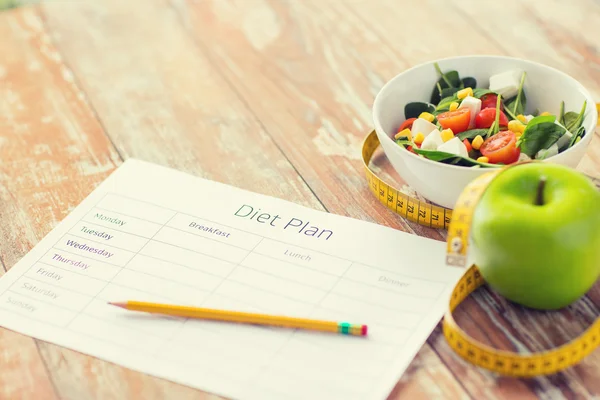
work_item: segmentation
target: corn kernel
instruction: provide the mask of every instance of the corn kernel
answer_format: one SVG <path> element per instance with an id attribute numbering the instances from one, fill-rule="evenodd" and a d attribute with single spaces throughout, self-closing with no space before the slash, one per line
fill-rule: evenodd
<path id="1" fill-rule="evenodd" d="M 481 135 L 477 135 L 473 140 L 471 144 L 472 148 L 476 150 L 479 150 L 484 141 Z"/>
<path id="2" fill-rule="evenodd" d="M 477 158 L 477 161 L 483 163 L 488 163 L 489 161 L 488 157 L 482 156 Z"/>
<path id="3" fill-rule="evenodd" d="M 414 143 L 418 145 L 422 144 L 425 138 L 422 132 L 418 132 L 415 137 L 414 139 Z"/>
<path id="4" fill-rule="evenodd" d="M 458 99 L 463 99 L 469 96 L 473 96 L 473 89 L 470 87 L 468 87 L 464 89 L 458 91 L 457 94 Z"/>
<path id="5" fill-rule="evenodd" d="M 518 116 L 517 114 L 517 119 L 524 124 L 527 124 L 527 119 L 524 115 L 520 114 Z"/>
<path id="6" fill-rule="evenodd" d="M 449 111 L 454 111 L 458 109 L 459 105 L 459 103 L 457 102 L 453 102 L 450 104 Z"/>
<path id="7" fill-rule="evenodd" d="M 399 132 L 395 135 L 395 139 L 397 139 L 404 136 L 408 138 L 408 140 L 412 140 L 411 130 L 407 128 Z"/>
<path id="8" fill-rule="evenodd" d="M 432 122 L 434 120 L 434 116 L 430 113 L 426 112 L 422 112 L 419 116 L 419 118 L 422 118 L 430 122 Z"/>
<path id="9" fill-rule="evenodd" d="M 552 115 L 552 114 L 546 111 L 544 112 L 543 112 L 540 114 L 538 115 L 543 116 L 547 116 Z"/>
<path id="10" fill-rule="evenodd" d="M 519 121 L 517 120 L 512 120 L 508 122 L 508 129 L 513 132 L 516 133 L 523 133 L 526 127 L 526 126 Z"/>
<path id="11" fill-rule="evenodd" d="M 441 131 L 441 137 L 444 143 L 448 141 L 454 137 L 454 134 L 452 130 L 450 129 L 445 129 Z"/>
<path id="12" fill-rule="evenodd" d="M 522 136 L 523 132 L 517 132 L 519 131 L 515 132 L 514 131 L 512 132 L 516 135 L 515 136 L 517 139 Z"/>

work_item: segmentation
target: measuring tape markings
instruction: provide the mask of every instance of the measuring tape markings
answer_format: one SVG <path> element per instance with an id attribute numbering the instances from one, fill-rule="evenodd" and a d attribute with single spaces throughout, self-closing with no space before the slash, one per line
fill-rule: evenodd
<path id="1" fill-rule="evenodd" d="M 429 227 L 441 229 L 447 229 L 452 214 L 452 210 L 425 202 L 412 197 L 402 192 L 390 185 L 380 178 L 369 168 L 369 164 L 376 149 L 380 146 L 380 142 L 374 130 L 364 139 L 362 153 L 363 162 L 367 180 L 370 190 L 381 203 L 391 210 L 410 221 Z"/>
<path id="2" fill-rule="evenodd" d="M 532 377 L 554 373 L 574 365 L 597 348 L 600 341 L 600 319 L 596 320 L 587 330 L 574 339 L 554 349 L 535 353 L 523 354 L 499 350 L 486 345 L 474 339 L 465 333 L 458 325 L 452 315 L 457 306 L 475 290 L 485 283 L 476 266 L 471 266 L 461 278 L 453 290 L 450 300 L 450 306 L 443 318 L 443 333 L 451 348 L 464 359 L 483 368 L 505 375 L 516 377 Z"/>
<path id="3" fill-rule="evenodd" d="M 476 265 L 470 265 L 455 286 L 451 294 L 448 308 L 442 322 L 443 333 L 451 348 L 460 356 L 473 364 L 500 374 L 516 377 L 532 377 L 556 373 L 578 363 L 600 345 L 600 317 L 591 326 L 577 337 L 562 345 L 549 350 L 525 354 L 499 350 L 475 340 L 460 328 L 453 317 L 453 313 L 460 303 L 479 287 L 486 283 Z M 466 266 L 470 227 L 475 206 L 492 180 L 505 170 L 515 165 L 510 165 L 488 172 L 471 181 L 460 195 L 453 210 L 421 201 L 401 192 L 378 177 L 369 167 L 372 156 L 380 144 L 374 130 L 365 138 L 362 151 L 363 161 L 369 188 L 382 204 L 406 219 L 427 226 L 435 228 L 448 229 L 446 253 L 446 264 L 461 267 Z"/>

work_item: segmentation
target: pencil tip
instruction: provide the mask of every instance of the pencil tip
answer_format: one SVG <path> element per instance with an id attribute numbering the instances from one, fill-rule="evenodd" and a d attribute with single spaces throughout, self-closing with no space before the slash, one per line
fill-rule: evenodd
<path id="1" fill-rule="evenodd" d="M 111 305 L 123 308 L 126 306 L 126 303 L 122 302 L 106 302 L 110 305 Z"/>

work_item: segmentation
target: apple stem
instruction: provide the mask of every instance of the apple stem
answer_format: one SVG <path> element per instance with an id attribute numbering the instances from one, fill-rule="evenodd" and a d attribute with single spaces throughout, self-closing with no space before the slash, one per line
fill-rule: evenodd
<path id="1" fill-rule="evenodd" d="M 538 184 L 537 191 L 536 200 L 535 204 L 540 206 L 544 204 L 544 190 L 546 182 L 546 177 L 542 176 Z"/>

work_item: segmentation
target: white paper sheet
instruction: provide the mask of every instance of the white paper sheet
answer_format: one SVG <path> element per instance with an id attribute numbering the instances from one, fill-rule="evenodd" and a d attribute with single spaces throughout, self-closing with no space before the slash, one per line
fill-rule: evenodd
<path id="1" fill-rule="evenodd" d="M 143 372 L 228 397 L 243 399 L 385 399 L 444 313 L 451 290 L 463 271 L 445 264 L 445 244 L 378 225 L 322 212 L 136 160 L 128 160 L 93 192 L 0 280 L 0 325 L 7 328 Z M 141 300 L 270 313 L 368 324 L 370 334 L 365 338 L 323 333 L 151 316 L 109 306 L 106 301 Z"/>

